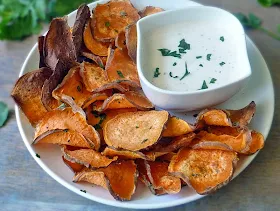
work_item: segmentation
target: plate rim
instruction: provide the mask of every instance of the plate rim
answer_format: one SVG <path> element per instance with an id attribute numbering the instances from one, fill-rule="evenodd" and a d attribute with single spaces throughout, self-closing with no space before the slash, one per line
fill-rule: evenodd
<path id="1" fill-rule="evenodd" d="M 196 194 L 190 198 L 183 197 L 175 200 L 164 203 L 156 204 L 140 204 L 128 202 L 122 202 L 104 199 L 90 194 L 86 194 L 82 192 L 77 188 L 69 184 L 63 179 L 58 175 L 51 170 L 43 161 L 36 157 L 36 152 L 33 150 L 23 129 L 21 116 L 21 111 L 19 107 L 15 104 L 15 112 L 17 125 L 22 139 L 26 147 L 33 158 L 42 169 L 50 176 L 59 183 L 68 189 L 77 194 L 90 200 L 107 205 L 117 207 L 133 209 L 155 209 L 172 207 L 188 203 L 204 197 L 208 195 L 202 195 Z M 250 43 L 254 49 L 255 52 L 259 54 L 264 65 L 268 71 L 268 75 L 270 80 L 272 84 L 272 94 L 273 98 L 272 103 L 272 110 L 270 118 L 270 125 L 266 128 L 269 128 L 267 134 L 263 134 L 266 141 L 272 125 L 274 117 L 275 107 L 275 91 L 273 81 L 271 75 L 270 70 L 262 54 L 258 48 L 252 40 L 246 34 L 246 42 Z M 19 73 L 19 78 L 24 74 L 27 64 L 31 57 L 34 51 L 36 51 L 38 44 L 36 42 L 29 52 L 23 64 Z M 234 176 L 232 180 L 235 178 L 248 167 L 259 153 L 259 151 L 247 158 L 243 166 L 239 168 L 237 173 Z M 87 5 L 91 6 L 100 2 L 106 2 L 106 0 L 98 0 Z M 198 7 L 203 5 L 193 1 L 188 1 L 197 4 Z M 68 14 L 68 16 L 75 14 L 77 10 L 76 10 Z"/>

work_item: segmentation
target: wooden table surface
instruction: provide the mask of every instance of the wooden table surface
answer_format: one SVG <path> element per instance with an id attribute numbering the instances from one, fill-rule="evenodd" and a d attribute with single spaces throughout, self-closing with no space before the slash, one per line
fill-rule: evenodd
<path id="1" fill-rule="evenodd" d="M 4 127 L 0 129 L 0 142 L 1 146 L 0 155 L 0 210 L 24 210 L 28 211 L 47 210 L 65 210 L 69 211 L 76 210 L 123 210 L 94 202 L 77 195 L 62 186 L 54 180 L 37 165 L 24 145 L 17 127 L 14 110 L 14 103 L 10 96 L 10 92 L 18 76 L 22 64 L 29 51 L 36 41 L 36 35 L 21 42 L 0 42 L 0 101 L 4 101 L 9 105 L 10 111 L 10 116 Z M 275 114 L 271 130 L 264 148 L 246 170 L 228 185 L 214 194 L 194 202 L 173 208 L 172 210 L 280 210 L 280 139 L 279 129 L 280 123 L 280 92 L 277 91 L 280 89 L 280 41 L 275 40 L 258 31 L 247 31 L 248 35 L 255 43 L 262 53 L 270 69 L 274 83 L 276 94 Z M 253 12 L 264 20 L 264 26 L 271 30 L 276 31 L 276 27 L 280 22 L 280 12 L 279 8 L 264 8 L 258 5 L 256 0 L 199 0 L 202 4 L 217 6 L 233 12 L 242 12 L 247 14 Z"/>

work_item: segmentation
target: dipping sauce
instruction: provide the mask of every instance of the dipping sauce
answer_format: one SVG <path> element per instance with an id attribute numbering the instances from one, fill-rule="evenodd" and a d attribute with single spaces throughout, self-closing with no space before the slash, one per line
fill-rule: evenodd
<path id="1" fill-rule="evenodd" d="M 185 22 L 168 25 L 152 30 L 149 37 L 146 37 L 145 48 L 147 49 L 148 57 L 145 61 L 146 77 L 152 84 L 162 89 L 173 91 L 195 91 L 205 89 L 209 89 L 228 84 L 236 79 L 236 74 L 240 74 L 237 68 L 238 57 L 235 39 L 230 35 L 230 31 L 225 30 L 223 26 L 213 24 L 209 27 L 209 22 L 205 21 L 198 21 L 194 22 Z"/>

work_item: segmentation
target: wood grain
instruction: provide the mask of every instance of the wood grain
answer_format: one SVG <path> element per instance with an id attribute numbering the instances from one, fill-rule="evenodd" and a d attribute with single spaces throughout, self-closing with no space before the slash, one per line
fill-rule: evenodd
<path id="1" fill-rule="evenodd" d="M 71 192 L 62 186 L 45 173 L 35 162 L 27 150 L 22 141 L 17 127 L 14 112 L 14 104 L 10 96 L 11 89 L 18 76 L 22 64 L 29 51 L 37 39 L 37 35 L 20 42 L 0 42 L 0 101 L 6 102 L 11 110 L 9 119 L 4 127 L 0 129 L 1 144 L 0 163 L 0 210 L 26 210 L 30 211 L 45 210 L 123 210 L 96 203 L 81 197 Z M 280 192 L 279 180 L 280 176 L 280 94 L 278 90 L 280 90 L 280 42 L 273 39 L 258 31 L 248 31 L 249 38 L 251 37 L 262 53 L 270 69 L 274 81 L 274 85 L 276 93 L 275 115 L 271 131 L 266 143 L 265 147 L 247 169 L 227 186 L 223 188 L 216 193 L 194 202 L 171 209 L 174 210 L 279 210 L 280 204 L 279 196 Z M 233 12 L 254 13 L 263 19 L 265 27 L 276 32 L 276 27 L 280 22 L 280 15 L 279 8 L 264 8 L 258 5 L 255 0 L 200 0 L 201 3 L 220 7 Z"/>

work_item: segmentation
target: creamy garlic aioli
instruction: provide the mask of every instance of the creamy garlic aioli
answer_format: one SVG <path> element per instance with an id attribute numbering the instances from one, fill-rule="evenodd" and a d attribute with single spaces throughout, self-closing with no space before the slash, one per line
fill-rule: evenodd
<path id="1" fill-rule="evenodd" d="M 227 84 L 233 81 L 239 73 L 236 67 L 238 67 L 237 63 L 238 59 L 237 50 L 238 46 L 236 44 L 235 40 L 224 27 L 215 24 L 209 25 L 209 22 L 205 21 L 185 22 L 166 26 L 155 29 L 150 33 L 150 37 L 146 37 L 145 48 L 149 57 L 145 61 L 144 67 L 147 68 L 146 73 L 146 77 L 151 83 L 160 88 L 173 91 L 194 91 L 202 89 L 209 89 Z M 179 48 L 180 40 L 185 44 L 189 44 L 190 49 L 182 50 L 187 53 L 180 53 Z M 163 56 L 161 52 L 157 49 L 167 49 L 171 52 L 176 51 L 172 56 Z M 189 74 L 182 78 L 186 72 L 185 65 Z M 177 58 L 179 54 L 182 58 Z M 165 53 L 169 51 L 164 50 Z M 184 39 L 185 43 L 182 40 Z"/>

